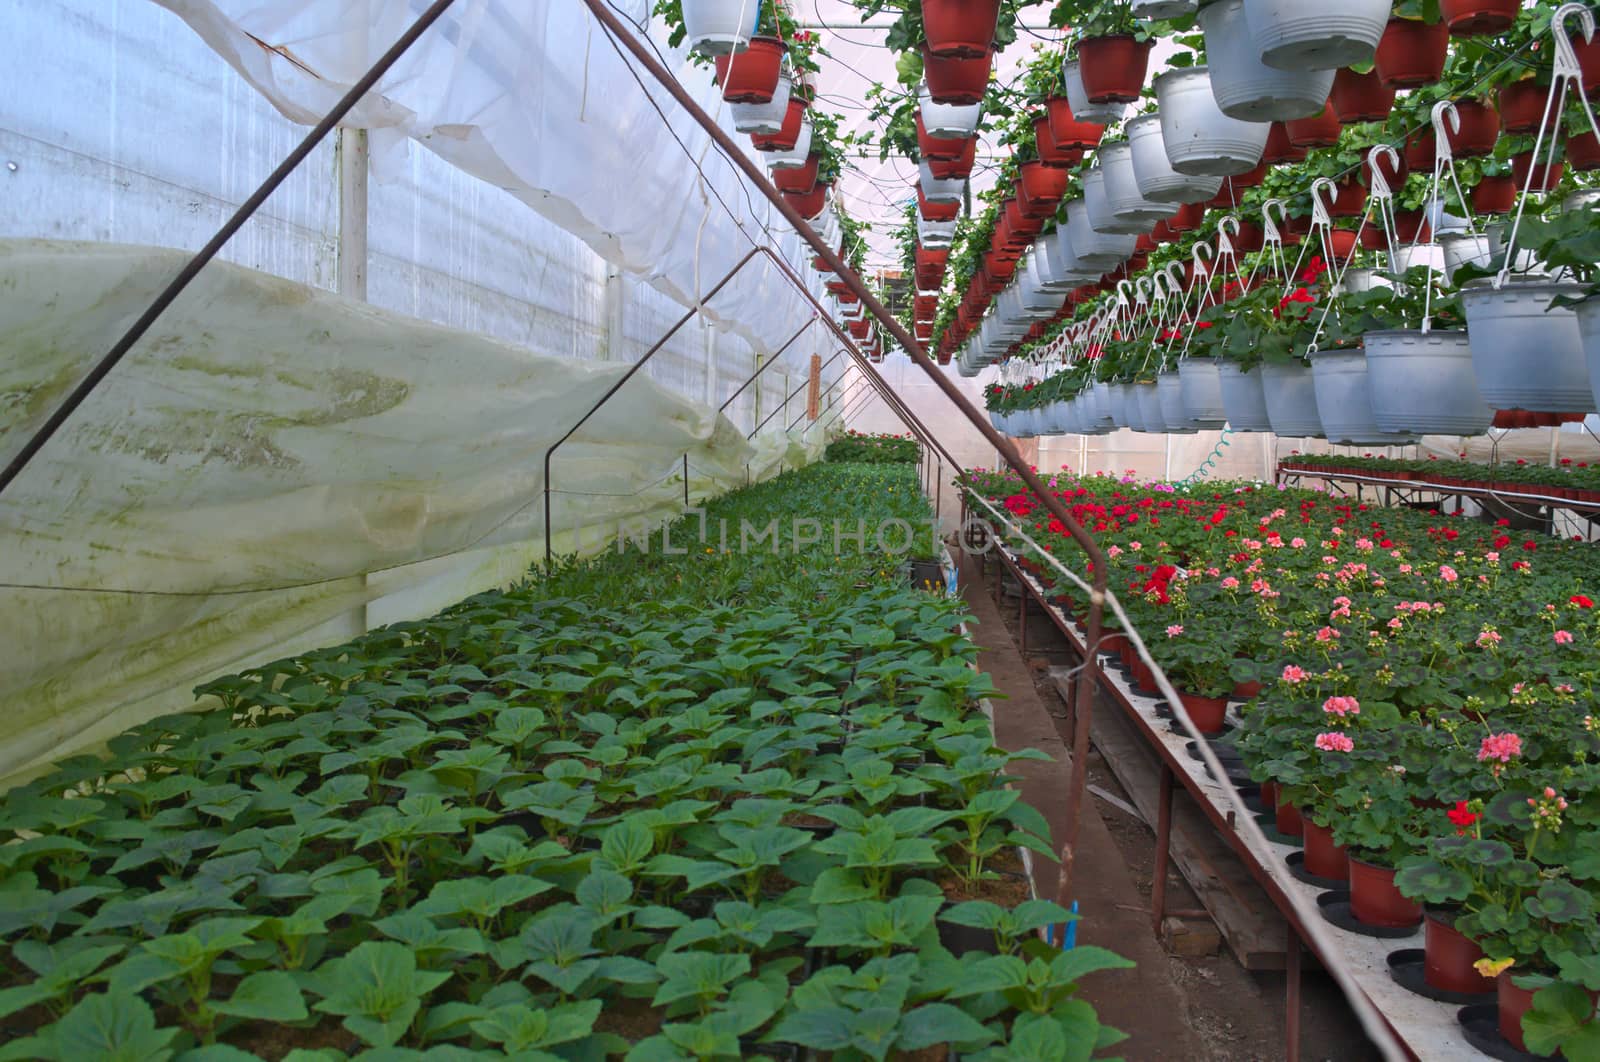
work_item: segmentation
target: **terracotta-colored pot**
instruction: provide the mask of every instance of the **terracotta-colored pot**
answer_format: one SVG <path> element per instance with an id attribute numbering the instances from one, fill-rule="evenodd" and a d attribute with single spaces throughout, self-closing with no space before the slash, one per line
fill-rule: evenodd
<path id="1" fill-rule="evenodd" d="M 1567 159 L 1574 169 L 1581 172 L 1586 172 L 1600 169 L 1600 141 L 1591 130 L 1568 138 L 1566 146 Z"/>
<path id="2" fill-rule="evenodd" d="M 1519 1051 L 1527 1052 L 1527 1048 L 1522 1029 L 1522 1018 L 1532 1006 L 1534 991 L 1516 986 L 1512 978 L 1519 973 L 1513 966 L 1496 977 L 1496 985 L 1499 1028 L 1502 1037 Z"/>
<path id="3" fill-rule="evenodd" d="M 1255 681 L 1237 683 L 1232 692 L 1233 700 L 1248 701 L 1258 696 L 1263 688 L 1263 683 Z"/>
<path id="4" fill-rule="evenodd" d="M 991 72 L 992 55 L 988 52 L 972 57 L 938 57 L 924 48 L 924 74 L 929 93 L 934 102 L 942 104 L 967 105 L 981 102 L 987 90 Z"/>
<path id="5" fill-rule="evenodd" d="M 801 98 L 790 97 L 784 121 L 778 133 L 769 135 L 751 134 L 752 145 L 759 151 L 788 151 L 794 148 L 801 130 L 803 117 L 809 106 L 808 102 Z"/>
<path id="6" fill-rule="evenodd" d="M 922 0 L 922 18 L 928 50 L 936 56 L 969 58 L 988 54 L 993 44 L 1000 5 L 999 0 Z"/>
<path id="7" fill-rule="evenodd" d="M 1205 206 L 1201 204 L 1186 204 L 1165 221 L 1172 233 L 1179 234 L 1197 229 L 1203 222 L 1205 214 Z"/>
<path id="8" fill-rule="evenodd" d="M 1337 71 L 1330 99 L 1343 125 L 1386 120 L 1393 107 L 1397 91 L 1384 85 L 1376 69 L 1361 75 L 1348 67 Z"/>
<path id="9" fill-rule="evenodd" d="M 1426 212 L 1420 209 L 1414 210 L 1398 210 L 1394 213 L 1398 240 L 1408 244 L 1415 242 L 1424 243 L 1431 241 L 1432 232 Z"/>
<path id="10" fill-rule="evenodd" d="M 1364 213 L 1368 194 L 1366 187 L 1353 177 L 1346 177 L 1335 184 L 1335 197 L 1329 208 L 1330 215 L 1335 218 L 1359 218 Z"/>
<path id="11" fill-rule="evenodd" d="M 961 155 L 954 158 L 945 158 L 939 159 L 929 158 L 925 160 L 933 177 L 939 180 L 964 179 L 970 176 L 975 165 L 977 137 L 966 139 Z"/>
<path id="12" fill-rule="evenodd" d="M 1332 252 L 1341 262 L 1348 259 L 1356 247 L 1357 237 L 1355 231 L 1347 229 L 1333 229 L 1328 234 Z"/>
<path id="13" fill-rule="evenodd" d="M 1263 808 L 1271 808 L 1275 810 L 1277 806 L 1277 783 L 1270 779 L 1260 783 L 1260 800 Z"/>
<path id="14" fill-rule="evenodd" d="M 1518 189 L 1526 187 L 1532 177 L 1534 193 L 1542 193 L 1553 190 L 1560 181 L 1565 169 L 1565 163 L 1560 161 L 1536 163 L 1532 150 L 1511 157 L 1513 179 Z"/>
<path id="15" fill-rule="evenodd" d="M 789 192 L 783 193 L 786 199 L 804 219 L 811 219 L 820 214 L 826 204 L 828 196 L 832 189 L 832 183 L 817 182 L 810 192 L 804 194 Z"/>
<path id="16" fill-rule="evenodd" d="M 1270 166 L 1263 162 L 1247 173 L 1233 176 L 1225 180 L 1225 187 L 1229 182 L 1236 191 L 1256 187 L 1262 184 L 1270 171 Z"/>
<path id="17" fill-rule="evenodd" d="M 1285 123 L 1277 122 L 1272 125 L 1263 154 L 1263 161 L 1270 165 L 1282 165 L 1298 163 L 1306 159 L 1306 150 L 1293 144 L 1290 138 L 1290 132 Z"/>
<path id="18" fill-rule="evenodd" d="M 1187 715 L 1201 733 L 1209 735 L 1221 733 L 1225 726 L 1225 715 L 1228 702 L 1227 698 L 1207 698 L 1180 692 L 1180 699 Z"/>
<path id="19" fill-rule="evenodd" d="M 1097 147 L 1104 134 L 1104 125 L 1077 120 L 1073 115 L 1068 98 L 1064 96 L 1050 97 L 1046 102 L 1048 119 L 1054 144 L 1060 149 L 1072 148 L 1087 150 Z"/>
<path id="20" fill-rule="evenodd" d="M 1138 691 L 1149 694 L 1157 693 L 1159 689 L 1156 683 L 1153 670 L 1140 659 L 1136 658 L 1131 668 Z"/>
<path id="21" fill-rule="evenodd" d="M 777 37 L 757 36 L 751 38 L 745 51 L 715 56 L 714 61 L 717 79 L 723 89 L 723 97 L 730 102 L 762 104 L 770 102 L 778 86 L 783 58 L 788 50 L 786 44 Z"/>
<path id="22" fill-rule="evenodd" d="M 1473 211 L 1480 216 L 1504 214 L 1514 209 L 1518 190 L 1510 176 L 1484 176 L 1470 193 Z"/>
<path id="23" fill-rule="evenodd" d="M 1504 132 L 1511 135 L 1526 135 L 1536 133 L 1542 121 L 1549 90 L 1530 77 L 1505 86 L 1500 89 L 1497 99 L 1501 125 Z"/>
<path id="24" fill-rule="evenodd" d="M 952 221 L 959 217 L 961 206 L 960 202 L 946 203 L 937 203 L 928 201 L 919 183 L 917 189 L 919 212 L 924 219 L 931 221 Z"/>
<path id="25" fill-rule="evenodd" d="M 1307 872 L 1320 877 L 1337 880 L 1345 880 L 1348 876 L 1348 858 L 1345 848 L 1334 843 L 1332 828 L 1318 826 L 1311 817 L 1308 810 L 1302 810 L 1304 861 L 1304 867 Z"/>
<path id="26" fill-rule="evenodd" d="M 919 108 L 914 119 L 919 153 L 924 158 L 930 160 L 955 160 L 964 156 L 973 140 L 973 137 L 933 137 L 928 133 Z"/>
<path id="27" fill-rule="evenodd" d="M 811 192 L 816 184 L 821 158 L 820 153 L 811 153 L 802 166 L 790 168 L 773 170 L 771 179 L 773 184 L 779 191 L 806 194 Z"/>
<path id="28" fill-rule="evenodd" d="M 1081 80 L 1088 97 L 1092 103 L 1135 102 L 1142 93 L 1153 41 L 1138 42 L 1132 35 L 1114 35 L 1080 41 L 1078 48 Z"/>
<path id="29" fill-rule="evenodd" d="M 1495 980 L 1479 974 L 1473 964 L 1485 957 L 1478 945 L 1455 928 L 1442 912 L 1430 910 L 1426 912 L 1424 980 L 1432 987 L 1446 991 L 1470 994 L 1485 993 L 1496 990 Z"/>
<path id="30" fill-rule="evenodd" d="M 1586 42 L 1579 37 L 1572 42 L 1582 73 L 1582 84 L 1586 95 L 1593 99 L 1600 93 L 1600 33 L 1594 41 Z"/>
<path id="31" fill-rule="evenodd" d="M 1131 669 L 1138 657 L 1131 641 L 1124 637 L 1117 649 L 1120 659 L 1124 667 Z"/>
<path id="32" fill-rule="evenodd" d="M 1452 36 L 1464 37 L 1499 34 L 1513 25 L 1520 7 L 1521 0 L 1440 0 L 1441 14 Z"/>
<path id="33" fill-rule="evenodd" d="M 1461 121 L 1460 131 L 1451 135 L 1452 152 L 1459 158 L 1487 156 L 1493 152 L 1500 134 L 1500 119 L 1497 110 L 1485 100 L 1466 99 L 1455 102 Z"/>
<path id="34" fill-rule="evenodd" d="M 1423 912 L 1421 906 L 1406 898 L 1394 884 L 1396 870 L 1369 863 L 1355 857 L 1349 857 L 1349 869 L 1352 913 L 1357 920 L 1371 926 L 1387 928 L 1403 928 L 1417 925 L 1423 920 Z"/>
<path id="35" fill-rule="evenodd" d="M 1413 131 L 1404 142 L 1403 158 L 1408 170 L 1417 172 L 1430 171 L 1434 165 L 1437 147 L 1435 134 L 1431 126 Z"/>
<path id="36" fill-rule="evenodd" d="M 1275 827 L 1278 833 L 1291 837 L 1302 837 L 1304 830 L 1304 823 L 1298 806 L 1284 798 L 1283 794 L 1280 792 L 1276 794 L 1278 800 L 1275 816 Z"/>
<path id="37" fill-rule="evenodd" d="M 1390 20 L 1376 51 L 1376 69 L 1384 86 L 1395 89 L 1415 88 L 1434 83 L 1441 78 L 1448 55 L 1449 29 L 1443 22 L 1432 24 L 1397 17 Z"/>
<path id="38" fill-rule="evenodd" d="M 1048 166 L 1040 161 L 1031 161 L 1022 164 L 1019 171 L 1019 186 L 1029 199 L 1048 206 L 1044 216 L 1054 215 L 1067 189 L 1070 177 L 1068 170 Z"/>
<path id="39" fill-rule="evenodd" d="M 1328 147 L 1337 144 L 1342 127 L 1338 114 L 1330 101 L 1326 103 L 1321 114 L 1284 123 L 1290 144 L 1296 148 L 1307 150 Z"/>

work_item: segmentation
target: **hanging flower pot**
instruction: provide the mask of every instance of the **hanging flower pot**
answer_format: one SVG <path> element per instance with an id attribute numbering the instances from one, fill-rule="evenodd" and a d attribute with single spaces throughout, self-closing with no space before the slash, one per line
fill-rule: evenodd
<path id="1" fill-rule="evenodd" d="M 1029 200 L 1038 205 L 1039 215 L 1044 217 L 1053 216 L 1068 187 L 1070 175 L 1066 170 L 1051 167 L 1038 160 L 1021 164 L 1018 184 L 1021 192 Z"/>
<path id="2" fill-rule="evenodd" d="M 981 103 L 987 90 L 991 72 L 992 57 L 989 51 L 974 57 L 938 57 L 925 49 L 923 53 L 924 61 L 924 75 L 931 99 L 939 104 L 970 105 Z"/>
<path id="3" fill-rule="evenodd" d="M 953 159 L 937 159 L 929 158 L 924 160 L 935 179 L 942 180 L 965 180 L 970 176 L 976 160 L 977 137 L 966 141 L 961 155 Z"/>
<path id="4" fill-rule="evenodd" d="M 1081 151 L 1093 149 L 1099 144 L 1104 132 L 1104 125 L 1075 118 L 1069 98 L 1055 95 L 1045 102 L 1052 140 L 1058 150 L 1077 149 Z"/>
<path id="5" fill-rule="evenodd" d="M 1180 173 L 1195 176 L 1228 176 L 1246 173 L 1260 164 L 1271 126 L 1265 123 L 1245 121 L 1227 116 L 1217 103 L 1208 66 L 1167 71 L 1155 79 L 1163 143 L 1172 168 Z"/>
<path id="6" fill-rule="evenodd" d="M 922 18 L 928 51 L 936 56 L 968 58 L 987 55 L 992 47 L 1000 6 L 999 0 L 922 0 Z"/>
<path id="7" fill-rule="evenodd" d="M 1178 368 L 1183 410 L 1186 418 L 1197 427 L 1205 429 L 1220 429 L 1227 424 L 1227 415 L 1224 407 L 1218 362 L 1211 359 L 1190 357 L 1181 361 Z"/>
<path id="8" fill-rule="evenodd" d="M 1427 243 L 1431 241 L 1432 229 L 1426 210 L 1420 208 L 1412 210 L 1396 210 L 1394 218 L 1395 222 L 1397 240 L 1402 244 Z"/>
<path id="9" fill-rule="evenodd" d="M 1369 331 L 1364 337 L 1372 413 L 1381 431 L 1470 436 L 1481 434 L 1489 428 L 1493 415 L 1478 386 L 1469 338 L 1465 331 L 1435 330 L 1425 334 L 1416 330 Z"/>
<path id="10" fill-rule="evenodd" d="M 1187 204 L 1179 209 L 1166 220 L 1167 227 L 1175 234 L 1179 235 L 1199 228 L 1204 221 L 1205 213 L 1205 204 Z"/>
<path id="11" fill-rule="evenodd" d="M 1452 36 L 1463 37 L 1496 35 L 1510 28 L 1515 22 L 1522 0 L 1440 0 L 1440 13 Z"/>
<path id="12" fill-rule="evenodd" d="M 1079 265 L 1083 270 L 1101 273 L 1117 268 L 1132 253 L 1136 241 L 1134 237 L 1100 231 L 1092 223 L 1085 200 L 1079 199 L 1066 204 L 1068 222 L 1066 231 L 1070 247 Z"/>
<path id="13" fill-rule="evenodd" d="M 1548 90 L 1531 77 L 1505 86 L 1498 92 L 1498 107 L 1502 130 L 1509 135 L 1531 135 L 1538 132 L 1548 98 Z"/>
<path id="14" fill-rule="evenodd" d="M 1334 184 L 1335 193 L 1334 198 L 1329 207 L 1330 216 L 1336 218 L 1357 218 L 1362 216 L 1365 211 L 1368 194 L 1367 188 L 1353 176 L 1346 176 Z"/>
<path id="15" fill-rule="evenodd" d="M 934 326 L 933 322 L 923 322 L 919 321 L 914 323 L 915 338 L 921 342 L 925 342 L 929 341 L 933 338 Z"/>
<path id="16" fill-rule="evenodd" d="M 1594 398 L 1600 405 L 1600 312 L 1600 303 L 1592 299 L 1580 305 L 1575 311 Z M 1580 410 L 1588 411 L 1588 407 L 1573 407 L 1560 406 L 1551 408 L 1566 410 Z"/>
<path id="17" fill-rule="evenodd" d="M 1261 366 L 1263 393 L 1271 428 L 1274 433 L 1287 438 L 1308 438 L 1321 436 L 1322 428 L 1317 404 L 1313 372 L 1309 365 L 1297 360 L 1288 364 L 1268 363 Z"/>
<path id="18" fill-rule="evenodd" d="M 792 96 L 787 105 L 786 115 L 779 132 L 770 135 L 754 134 L 751 138 L 753 146 L 760 151 L 789 151 L 794 149 L 805 125 L 803 120 L 810 104 L 803 98 Z"/>
<path id="19" fill-rule="evenodd" d="M 1158 222 L 1165 219 L 1171 212 L 1171 204 L 1154 202 L 1143 197 L 1134 167 L 1131 145 L 1125 141 L 1104 142 L 1097 154 L 1104 177 L 1103 187 L 1119 228 L 1137 234 L 1146 234 Z M 1086 178 L 1084 182 L 1086 200 L 1090 200 L 1090 181 Z"/>
<path id="20" fill-rule="evenodd" d="M 1049 119 L 1041 116 L 1034 123 L 1036 148 L 1040 160 L 1044 165 L 1065 170 L 1077 165 L 1084 158 L 1084 150 L 1074 147 L 1063 147 L 1055 141 Z"/>
<path id="21" fill-rule="evenodd" d="M 949 161 L 961 158 L 974 142 L 973 137 L 957 138 L 939 138 L 931 136 L 927 130 L 919 109 L 914 119 L 919 154 L 922 158 L 941 161 Z"/>
<path id="22" fill-rule="evenodd" d="M 1492 258 L 1490 242 L 1486 235 L 1455 232 L 1441 235 L 1439 241 L 1443 254 L 1447 283 L 1455 286 L 1455 273 L 1462 265 L 1471 264 L 1481 268 L 1487 268 Z"/>
<path id="23" fill-rule="evenodd" d="M 1496 991 L 1495 980 L 1479 974 L 1473 965 L 1486 957 L 1478 945 L 1455 928 L 1454 919 L 1449 913 L 1429 908 L 1425 914 L 1424 981 L 1433 988 L 1463 994 L 1483 994 Z"/>
<path id="24" fill-rule="evenodd" d="M 1306 150 L 1330 147 L 1338 143 L 1342 128 L 1337 114 L 1330 101 L 1320 114 L 1305 118 L 1291 120 L 1284 124 L 1290 144 L 1295 148 Z"/>
<path id="25" fill-rule="evenodd" d="M 1336 5 L 1316 0 L 1244 0 L 1248 24 L 1263 64 L 1281 70 L 1332 70 L 1371 61 L 1391 12 L 1390 0 L 1342 0 Z"/>
<path id="26" fill-rule="evenodd" d="M 1155 423 L 1162 424 L 1166 433 L 1182 435 L 1193 434 L 1199 429 L 1188 420 L 1182 406 L 1181 383 L 1176 372 L 1165 372 L 1157 376 L 1156 394 L 1160 418 Z M 1207 705 L 1203 700 L 1197 699 L 1197 703 L 1204 717 L 1200 722 L 1216 724 L 1219 732 L 1221 728 L 1221 722 L 1215 719 L 1215 708 Z M 1157 426 L 1156 431 L 1164 430 Z M 1225 699 L 1222 704 L 1225 711 Z"/>
<path id="27" fill-rule="evenodd" d="M 1302 118 L 1321 112 L 1330 96 L 1335 70 L 1278 70 L 1263 63 L 1244 12 L 1244 0 L 1217 0 L 1200 11 L 1199 20 L 1204 31 L 1212 91 L 1222 113 L 1239 120 L 1265 122 Z"/>
<path id="28" fill-rule="evenodd" d="M 1357 246 L 1357 234 L 1354 230 L 1336 228 L 1328 232 L 1331 253 L 1341 262 L 1348 260 Z"/>
<path id="29" fill-rule="evenodd" d="M 810 192 L 803 194 L 791 192 L 783 193 L 786 200 L 803 218 L 808 220 L 820 214 L 827 203 L 828 196 L 832 188 L 831 183 L 818 182 Z"/>
<path id="30" fill-rule="evenodd" d="M 1436 83 L 1442 76 L 1448 54 L 1449 30 L 1443 22 L 1430 24 L 1418 20 L 1395 17 L 1391 19 L 1377 50 L 1376 69 L 1384 85 L 1392 89 L 1408 89 Z"/>
<path id="31" fill-rule="evenodd" d="M 1579 297 L 1584 292 L 1581 285 L 1512 276 L 1502 289 L 1494 289 L 1492 277 L 1469 281 L 1460 294 L 1468 323 L 1473 363 L 1482 397 L 1494 408 L 1594 412 L 1596 405 L 1577 315 L 1571 308 L 1550 306 L 1557 296 Z"/>
<path id="32" fill-rule="evenodd" d="M 779 191 L 806 194 L 810 193 L 816 184 L 821 160 L 821 153 L 810 153 L 802 166 L 773 170 L 771 179 L 773 184 Z"/>
<path id="33" fill-rule="evenodd" d="M 1351 857 L 1349 861 L 1351 892 L 1351 912 L 1357 920 L 1370 926 L 1386 928 L 1404 928 L 1419 925 L 1423 919 L 1423 912 L 1420 906 L 1404 897 L 1394 885 L 1395 870 Z"/>
<path id="34" fill-rule="evenodd" d="M 781 132 L 788 110 L 788 104 L 791 97 L 792 80 L 787 73 L 781 73 L 771 98 L 763 103 L 734 103 L 730 105 L 735 131 L 744 134 L 770 135 Z"/>
<path id="35" fill-rule="evenodd" d="M 1143 88 L 1153 41 L 1138 42 L 1132 35 L 1113 35 L 1082 40 L 1078 45 L 1078 56 L 1083 87 L 1091 103 L 1132 103 L 1138 99 Z"/>
<path id="36" fill-rule="evenodd" d="M 1569 138 L 1566 143 L 1567 159 L 1576 171 L 1587 172 L 1600 168 L 1600 139 L 1597 139 L 1593 131 L 1589 131 Z"/>
<path id="37" fill-rule="evenodd" d="M 1231 237 L 1231 242 L 1237 255 L 1257 253 L 1265 247 L 1265 235 L 1263 227 L 1256 223 L 1248 221 L 1241 221 L 1236 234 Z"/>
<path id="38" fill-rule="evenodd" d="M 761 5 L 747 0 L 683 0 L 681 5 L 685 34 L 692 49 L 706 55 L 716 56 L 746 48 L 758 25 Z"/>
<path id="39" fill-rule="evenodd" d="M 1364 74 L 1345 68 L 1337 71 L 1330 97 L 1342 125 L 1385 121 L 1392 110 L 1396 96 L 1396 90 L 1385 86 L 1376 69 Z"/>
<path id="40" fill-rule="evenodd" d="M 919 86 L 919 114 L 930 136 L 943 139 L 964 139 L 974 135 L 982 116 L 981 104 L 962 105 L 942 104 L 933 101 L 926 85 Z"/>
<path id="41" fill-rule="evenodd" d="M 1513 180 L 1518 188 L 1529 188 L 1530 178 L 1532 182 L 1531 192 L 1542 194 L 1552 191 L 1560 181 L 1565 169 L 1564 162 L 1557 160 L 1546 160 L 1542 162 L 1535 162 L 1533 150 L 1512 156 L 1511 161 Z"/>
<path id="42" fill-rule="evenodd" d="M 1475 213 L 1481 216 L 1505 214 L 1514 209 L 1518 190 L 1510 176 L 1484 176 L 1470 193 L 1472 207 Z"/>
<path id="43" fill-rule="evenodd" d="M 788 49 L 783 41 L 775 37 L 760 36 L 752 38 L 746 50 L 717 56 L 714 61 L 718 83 L 722 86 L 723 98 L 729 102 L 748 103 L 765 103 L 771 100 L 778 87 L 783 59 Z"/>
<path id="44" fill-rule="evenodd" d="M 1082 80 L 1080 60 L 1075 58 L 1063 63 L 1063 84 L 1072 113 L 1080 120 L 1103 125 L 1121 120 L 1128 109 L 1126 104 L 1116 102 L 1096 103 L 1091 101 Z"/>
<path id="45" fill-rule="evenodd" d="M 1234 362 L 1219 362 L 1217 366 L 1218 384 L 1226 420 L 1235 432 L 1268 432 L 1273 430 L 1268 416 L 1260 365 L 1243 372 Z M 1198 359 L 1189 358 L 1179 366 L 1182 372 L 1182 366 Z"/>
<path id="46" fill-rule="evenodd" d="M 847 326 L 850 333 L 853 338 L 859 340 L 863 340 L 867 339 L 870 333 L 871 325 L 871 319 L 864 317 L 858 320 L 850 321 Z"/>
<path id="47" fill-rule="evenodd" d="M 919 164 L 919 187 L 922 193 L 930 202 L 961 204 L 966 184 L 965 179 L 941 179 L 935 176 L 927 160 L 922 160 Z"/>
<path id="48" fill-rule="evenodd" d="M 1387 239 L 1383 229 L 1369 224 L 1359 232 L 1358 240 L 1360 247 L 1364 250 L 1378 252 L 1386 251 L 1388 247 Z M 1362 290 L 1358 287 L 1347 287 L 1347 290 Z M 1353 269 L 1347 272 L 1347 279 L 1349 274 L 1359 272 Z"/>
<path id="49" fill-rule="evenodd" d="M 956 220 L 961 212 L 961 204 L 957 202 L 935 202 L 927 198 L 919 184 L 917 188 L 919 215 L 926 220 L 946 222 Z"/>
<path id="50" fill-rule="evenodd" d="M 1271 166 L 1293 164 L 1305 161 L 1307 154 L 1307 150 L 1292 143 L 1288 126 L 1284 123 L 1278 122 L 1272 124 L 1266 145 L 1263 152 L 1262 161 Z"/>
<path id="51" fill-rule="evenodd" d="M 1495 108 L 1485 101 L 1477 99 L 1456 101 L 1456 110 L 1461 122 L 1460 131 L 1451 134 L 1451 145 L 1456 158 L 1482 157 L 1493 153 L 1500 134 L 1500 118 Z"/>
<path id="52" fill-rule="evenodd" d="M 1413 131 L 1404 142 L 1402 156 L 1405 167 L 1410 171 L 1419 172 L 1431 171 L 1434 164 L 1437 150 L 1436 136 L 1431 126 Z"/>

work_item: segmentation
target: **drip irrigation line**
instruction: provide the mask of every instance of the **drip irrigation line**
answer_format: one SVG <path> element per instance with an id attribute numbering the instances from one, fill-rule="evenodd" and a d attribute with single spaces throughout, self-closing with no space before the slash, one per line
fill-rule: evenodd
<path id="1" fill-rule="evenodd" d="M 183 292 L 292 173 L 430 27 L 451 7 L 455 0 L 436 0 L 348 91 L 182 269 L 19 450 L 0 473 L 0 494 L 4 493 L 39 452 Z"/>

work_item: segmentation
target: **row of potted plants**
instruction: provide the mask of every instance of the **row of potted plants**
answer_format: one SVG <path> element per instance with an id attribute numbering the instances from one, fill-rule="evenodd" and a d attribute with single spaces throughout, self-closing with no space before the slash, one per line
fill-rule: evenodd
<path id="1" fill-rule="evenodd" d="M 908 434 L 862 433 L 851 429 L 828 445 L 824 454 L 825 461 L 834 462 L 877 464 L 917 463 L 921 458 L 921 449 L 914 437 Z"/>
<path id="2" fill-rule="evenodd" d="M 957 600 L 913 591 L 873 535 L 818 540 L 803 525 L 860 520 L 925 523 L 931 512 L 908 465 L 816 465 L 723 498 L 651 544 L 534 573 L 526 584 L 339 645 L 250 668 L 204 686 L 216 709 L 155 719 L 5 795 L 0 861 L 3 1055 L 16 1059 L 342 1057 L 801 1058 L 807 1050 L 878 1059 L 955 1044 L 967 1058 L 1085 1057 L 1117 1038 L 1074 993 L 1083 974 L 1129 964 L 1101 949 L 1050 950 L 1034 931 L 1072 916 L 1029 895 L 1014 854 L 1019 844 L 1049 857 L 1042 818 L 1005 785 L 1015 756 L 997 749 L 976 700 L 988 692 Z"/>
<path id="3" fill-rule="evenodd" d="M 1303 867 L 1316 878 L 1347 889 L 1358 928 L 1401 932 L 1426 922 L 1426 978 L 1433 989 L 1467 994 L 1498 993 L 1503 1038 L 1521 1050 L 1591 1059 L 1600 1037 L 1594 994 L 1600 985 L 1600 723 L 1592 709 L 1600 662 L 1593 559 L 1590 547 L 1443 516 L 1377 508 L 1306 491 L 1223 483 L 1182 489 L 1123 478 L 1058 475 L 1050 486 L 1111 557 L 1113 586 L 1162 669 L 1184 694 L 1182 709 L 1207 732 L 1226 729 L 1219 703 L 1242 700 L 1241 725 L 1218 746 L 1237 750 L 1280 834 L 1304 838 Z M 1084 555 L 1011 475 L 979 472 L 963 485 L 1012 515 L 1051 556 L 1083 574 Z M 1015 537 L 1012 548 L 1071 614 L 1084 610 L 1085 598 Z M 1105 649 L 1121 649 L 1115 619 Z"/>
<path id="4" fill-rule="evenodd" d="M 1589 503 L 1600 503 L 1600 469 L 1586 462 L 1562 457 L 1555 466 L 1535 464 L 1522 460 L 1486 465 L 1460 460 L 1440 459 L 1432 455 L 1420 460 L 1330 455 L 1294 455 L 1280 460 L 1280 469 L 1332 476 L 1353 476 L 1446 486 L 1488 489 L 1511 493 L 1523 492 L 1544 497 L 1562 498 Z"/>

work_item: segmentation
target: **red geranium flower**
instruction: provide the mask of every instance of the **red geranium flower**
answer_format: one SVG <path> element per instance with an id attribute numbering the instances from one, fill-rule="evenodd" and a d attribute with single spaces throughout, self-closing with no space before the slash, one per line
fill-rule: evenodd
<path id="1" fill-rule="evenodd" d="M 1577 594 L 1569 597 L 1569 603 L 1573 604 L 1584 609 L 1592 609 L 1594 606 L 1594 601 L 1586 595 L 1581 594 Z"/>
<path id="2" fill-rule="evenodd" d="M 1464 836 L 1469 828 L 1479 820 L 1480 816 L 1468 809 L 1467 801 L 1458 801 L 1453 808 L 1446 813 L 1450 822 L 1456 826 L 1458 836 Z"/>

